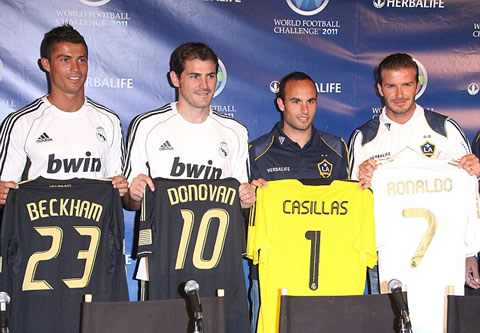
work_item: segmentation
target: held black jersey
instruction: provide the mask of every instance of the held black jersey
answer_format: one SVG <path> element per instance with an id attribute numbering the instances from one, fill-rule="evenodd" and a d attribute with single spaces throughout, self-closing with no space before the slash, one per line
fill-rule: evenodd
<path id="1" fill-rule="evenodd" d="M 123 212 L 118 191 L 113 188 L 110 180 L 91 180 L 83 179 L 61 180 L 48 180 L 40 177 L 36 180 L 20 183 L 18 190 L 10 190 L 4 212 L 1 231 L 1 265 L 0 282 L 1 290 L 7 291 L 11 296 L 9 326 L 12 333 L 23 332 L 54 333 L 79 332 L 80 306 L 84 294 L 93 294 L 94 301 L 128 300 L 123 250 L 124 229 L 123 220 Z"/>
<path id="2" fill-rule="evenodd" d="M 225 289 L 227 321 L 227 331 L 233 333 L 249 332 L 249 324 L 246 291 L 242 260 L 242 254 L 245 249 L 245 226 L 238 196 L 239 182 L 232 178 L 217 180 L 179 180 L 154 178 L 155 191 L 151 192 L 148 188 L 145 194 L 141 212 L 138 257 L 148 257 L 149 285 L 149 299 L 173 299 L 182 297 L 184 284 L 189 280 L 194 279 L 199 283 L 201 296 L 215 296 L 216 290 Z"/>

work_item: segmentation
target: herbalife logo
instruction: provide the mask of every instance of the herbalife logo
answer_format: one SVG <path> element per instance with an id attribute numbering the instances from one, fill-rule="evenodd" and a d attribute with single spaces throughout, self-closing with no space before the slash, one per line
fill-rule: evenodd
<path id="1" fill-rule="evenodd" d="M 53 140 L 47 135 L 48 134 L 44 132 L 36 141 L 38 143 L 40 143 L 49 142 Z"/>
<path id="2" fill-rule="evenodd" d="M 0 58 L 0 81 L 2 80 L 3 76 L 3 64 Z"/>
<path id="3" fill-rule="evenodd" d="M 225 88 L 227 81 L 227 72 L 224 63 L 219 59 L 218 58 L 219 66 L 219 67 L 217 75 L 217 82 L 215 90 L 214 97 L 218 96 L 223 90 Z"/>
<path id="4" fill-rule="evenodd" d="M 315 15 L 321 12 L 328 4 L 329 0 L 285 0 L 290 8 L 297 13 L 304 16 L 310 16 Z"/>
<path id="5" fill-rule="evenodd" d="M 160 146 L 159 150 L 161 151 L 170 150 L 174 150 L 173 146 L 170 144 L 168 140 L 166 141 Z"/>
<path id="6" fill-rule="evenodd" d="M 112 0 L 101 0 L 97 1 L 85 0 L 78 0 L 82 3 L 88 6 L 92 6 L 95 7 L 104 5 L 111 1 Z"/>
<path id="7" fill-rule="evenodd" d="M 270 91 L 275 94 L 277 94 L 279 91 L 279 85 L 280 85 L 279 81 L 272 81 L 270 84 Z"/>
<path id="8" fill-rule="evenodd" d="M 428 77 L 427 72 L 424 66 L 416 59 L 412 59 L 417 63 L 418 69 L 418 76 L 419 84 L 420 88 L 416 96 L 416 100 L 422 96 L 426 89 L 428 84 Z"/>
<path id="9" fill-rule="evenodd" d="M 342 91 L 341 83 L 339 82 L 323 82 L 319 83 L 315 82 L 315 85 L 317 93 L 336 93 L 340 94 Z M 272 81 L 269 86 L 271 92 L 275 94 L 279 92 L 280 81 Z"/>
<path id="10" fill-rule="evenodd" d="M 467 89 L 467 92 L 472 96 L 474 96 L 478 94 L 480 89 L 478 84 L 475 83 L 470 83 Z"/>
<path id="11" fill-rule="evenodd" d="M 384 7 L 393 8 L 445 8 L 444 0 L 373 0 L 373 4 L 375 8 L 380 9 Z"/>

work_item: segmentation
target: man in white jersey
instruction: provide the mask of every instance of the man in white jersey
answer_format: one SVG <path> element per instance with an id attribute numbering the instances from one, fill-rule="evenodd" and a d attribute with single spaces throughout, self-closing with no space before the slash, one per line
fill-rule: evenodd
<path id="1" fill-rule="evenodd" d="M 248 183 L 248 136 L 246 127 L 234 119 L 213 112 L 210 106 L 217 80 L 218 58 L 210 47 L 202 43 L 186 43 L 179 46 L 173 53 L 170 60 L 170 80 L 174 87 L 178 89 L 178 102 L 168 104 L 158 109 L 139 115 L 132 120 L 128 132 L 126 162 L 124 171 L 130 183 L 128 194 L 123 198 L 126 209 L 139 210 L 147 184 L 154 192 L 153 177 L 196 179 L 216 179 L 232 177 L 241 182 L 239 194 L 242 208 L 249 208 L 255 200 L 254 186 Z"/>
<path id="2" fill-rule="evenodd" d="M 38 99 L 22 109 L 12 113 L 5 118 L 0 129 L 0 143 L 2 148 L 0 152 L 0 205 L 5 203 L 9 189 L 18 188 L 17 183 L 22 180 L 36 178 L 40 176 L 53 179 L 88 178 L 111 178 L 113 187 L 119 189 L 120 195 L 126 193 L 128 186 L 126 179 L 121 173 L 123 154 L 123 143 L 121 125 L 118 116 L 108 109 L 85 96 L 84 87 L 88 70 L 88 49 L 83 36 L 71 26 L 67 24 L 54 28 L 46 33 L 41 45 L 41 65 L 48 74 L 51 89 L 49 94 Z"/>
<path id="3" fill-rule="evenodd" d="M 460 160 L 458 166 L 464 169 L 471 175 L 480 176 L 480 166 L 479 159 L 472 153 L 468 140 L 460 127 L 453 119 L 425 109 L 415 103 L 415 96 L 419 89 L 418 76 L 418 66 L 409 54 L 398 53 L 387 56 L 377 67 L 376 75 L 378 92 L 383 98 L 385 105 L 380 115 L 366 123 L 354 131 L 350 139 L 350 167 L 352 179 L 358 180 L 361 188 L 370 188 L 374 172 L 377 167 L 377 162 L 395 155 L 406 147 L 410 148 L 429 157 L 436 158 L 440 157 Z M 467 257 L 466 262 L 466 270 L 465 283 L 475 289 L 480 288 L 480 282 L 475 257 Z"/>
<path id="4" fill-rule="evenodd" d="M 232 177 L 240 181 L 239 196 L 242 209 L 252 207 L 255 200 L 255 191 L 253 185 L 248 184 L 248 135 L 246 127 L 236 120 L 213 112 L 210 106 L 214 93 L 217 80 L 218 58 L 211 48 L 203 43 L 183 43 L 171 54 L 169 76 L 172 84 L 178 91 L 178 102 L 168 104 L 158 109 L 139 115 L 133 119 L 129 127 L 127 142 L 127 151 L 124 172 L 130 183 L 128 194 L 123 198 L 124 208 L 139 211 L 147 184 L 152 191 L 156 190 L 151 178 L 160 177 L 169 178 L 216 179 Z M 145 260 L 141 260 L 136 277 L 140 280 L 149 280 Z"/>

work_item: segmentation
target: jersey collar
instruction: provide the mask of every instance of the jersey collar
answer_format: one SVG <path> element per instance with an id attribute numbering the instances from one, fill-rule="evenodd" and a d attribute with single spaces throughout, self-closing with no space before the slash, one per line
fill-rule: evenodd
<path id="1" fill-rule="evenodd" d="M 312 145 L 317 145 L 322 142 L 319 137 L 319 132 L 312 124 L 312 136 L 302 149 L 297 143 L 293 141 L 284 133 L 282 129 L 283 125 L 283 121 L 280 121 L 275 124 L 273 131 L 273 135 L 275 136 L 275 145 L 282 147 L 288 147 L 293 149 L 297 151 L 305 150 Z"/>
<path id="2" fill-rule="evenodd" d="M 424 111 L 423 107 L 422 107 L 417 104 L 416 103 L 416 108 L 412 117 L 404 124 L 399 124 L 393 121 L 386 115 L 386 110 L 383 106 L 382 111 L 379 117 L 380 122 L 384 124 L 387 128 L 391 127 L 402 126 L 413 126 L 411 125 L 418 123 L 423 117 L 424 119 Z"/>

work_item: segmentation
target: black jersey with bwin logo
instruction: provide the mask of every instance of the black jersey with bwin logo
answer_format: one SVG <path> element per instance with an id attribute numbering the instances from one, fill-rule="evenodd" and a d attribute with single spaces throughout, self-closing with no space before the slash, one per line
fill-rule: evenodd
<path id="1" fill-rule="evenodd" d="M 11 333 L 35 332 L 56 333 L 79 332 L 80 310 L 83 295 L 92 293 L 94 301 L 105 301 L 128 300 L 123 244 L 124 234 L 123 213 L 118 190 L 114 190 L 110 180 L 92 180 L 82 179 L 60 180 L 48 180 L 41 177 L 21 184 L 17 190 L 10 190 L 2 219 L 1 240 L 1 263 L 0 284 L 2 291 L 7 291 L 11 297 L 9 316 L 9 327 Z"/>
<path id="2" fill-rule="evenodd" d="M 233 333 L 249 332 L 249 324 L 245 280 L 243 271 L 242 256 L 245 249 L 245 224 L 238 195 L 239 182 L 232 178 L 217 180 L 179 180 L 154 178 L 155 191 L 151 192 L 147 187 L 142 206 L 138 252 L 138 257 L 148 257 L 149 285 L 149 299 L 169 299 L 182 298 L 184 285 L 189 280 L 194 279 L 200 284 L 199 292 L 202 297 L 215 296 L 216 290 L 221 289 L 225 291 L 227 325 L 227 331 Z"/>

